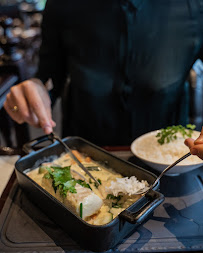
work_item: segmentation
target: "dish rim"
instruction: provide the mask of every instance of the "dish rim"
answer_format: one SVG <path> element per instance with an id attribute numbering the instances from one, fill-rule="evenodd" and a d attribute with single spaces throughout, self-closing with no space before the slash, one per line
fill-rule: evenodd
<path id="1" fill-rule="evenodd" d="M 154 134 L 159 132 L 161 129 L 160 130 L 156 130 L 148 132 L 138 137 L 131 143 L 130 148 L 132 153 L 138 158 L 147 163 L 150 163 L 156 165 L 162 166 L 166 166 L 166 167 L 170 165 L 169 163 L 165 163 L 155 162 L 151 160 L 148 160 L 142 157 L 135 152 L 136 150 L 135 146 L 137 141 L 144 137 L 148 135 L 154 135 Z M 196 166 L 200 165 L 199 166 L 203 165 L 203 159 L 202 162 L 190 164 L 179 164 L 174 167 L 185 167 L 187 168 L 191 167 Z M 200 131 L 193 130 L 195 131 L 193 132 L 197 132 L 200 133 Z M 200 160 L 201 162 L 201 159 Z"/>

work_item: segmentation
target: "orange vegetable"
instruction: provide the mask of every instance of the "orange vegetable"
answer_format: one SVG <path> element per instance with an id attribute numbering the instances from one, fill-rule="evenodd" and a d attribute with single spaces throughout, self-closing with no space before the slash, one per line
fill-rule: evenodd
<path id="1" fill-rule="evenodd" d="M 91 158 L 90 157 L 86 157 L 85 160 L 87 162 L 91 162 Z"/>
<path id="2" fill-rule="evenodd" d="M 72 150 L 72 152 L 81 163 L 83 159 L 83 158 L 81 154 L 76 150 Z"/>

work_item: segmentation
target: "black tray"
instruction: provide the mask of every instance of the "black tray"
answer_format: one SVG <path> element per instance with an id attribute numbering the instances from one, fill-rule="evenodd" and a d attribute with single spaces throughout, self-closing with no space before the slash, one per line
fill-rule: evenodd
<path id="1" fill-rule="evenodd" d="M 46 135 L 38 138 L 25 145 L 24 150 L 32 150 L 32 152 L 18 160 L 15 165 L 15 170 L 18 182 L 29 197 L 34 203 L 58 224 L 80 245 L 85 249 L 95 251 L 105 251 L 114 247 L 127 235 L 132 231 L 150 215 L 156 207 L 162 203 L 164 199 L 164 195 L 158 192 L 159 182 L 148 192 L 141 197 L 129 207 L 124 210 L 120 214 L 107 224 L 95 226 L 87 223 L 73 213 L 65 206 L 26 175 L 25 171 L 38 167 L 40 163 L 53 160 L 53 157 L 60 156 L 64 151 L 64 147 L 57 141 L 37 151 L 33 151 L 33 147 L 42 142 L 49 140 L 53 141 L 53 135 Z M 157 179 L 156 175 L 140 167 L 127 162 L 113 155 L 81 137 L 72 136 L 63 139 L 69 147 L 69 148 L 74 149 L 91 157 L 93 160 L 103 162 L 111 168 L 125 176 L 136 176 L 138 180 L 146 180 L 150 185 Z"/>
<path id="2" fill-rule="evenodd" d="M 179 176 L 173 177 L 166 176 L 161 179 L 161 190 L 165 195 L 165 200 L 143 224 L 136 228 L 136 231 L 123 240 L 119 245 L 108 252 L 181 252 L 194 251 L 198 252 L 203 251 L 203 167 Z M 0 246 L 0 252 L 56 252 L 60 253 L 65 252 L 87 252 L 79 247 L 79 246 L 39 209 L 28 200 L 26 196 L 16 183 L 13 187 L 7 200 L 3 210 L 0 216 L 0 229 L 1 233 Z M 134 157 L 130 157 L 129 160 L 143 167 L 149 168 L 141 163 Z M 117 152 L 118 155 L 124 157 L 123 153 Z M 130 152 L 126 152 L 126 157 L 129 157 Z"/>

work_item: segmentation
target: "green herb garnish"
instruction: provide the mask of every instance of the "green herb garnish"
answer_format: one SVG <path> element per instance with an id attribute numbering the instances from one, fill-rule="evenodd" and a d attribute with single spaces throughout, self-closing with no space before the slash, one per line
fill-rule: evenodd
<path id="1" fill-rule="evenodd" d="M 106 198 L 107 199 L 117 200 L 117 203 L 121 198 L 122 196 L 121 195 L 115 196 L 112 194 L 108 194 Z"/>
<path id="2" fill-rule="evenodd" d="M 107 199 L 115 200 L 115 202 L 112 202 L 112 208 L 121 208 L 122 206 L 122 205 L 118 203 L 121 199 L 122 197 L 122 195 L 115 196 L 112 194 L 108 194 L 106 198 Z"/>
<path id="3" fill-rule="evenodd" d="M 47 171 L 48 171 L 44 176 L 44 178 L 48 179 L 52 179 L 52 185 L 56 193 L 57 190 L 57 188 L 62 196 L 67 196 L 67 193 L 68 191 L 72 193 L 77 193 L 75 186 L 77 183 L 84 187 L 92 189 L 91 188 L 85 181 L 81 180 L 77 180 L 73 178 L 72 177 L 70 167 L 72 166 L 62 167 L 56 167 L 53 166 L 49 167 L 51 168 L 47 167 Z"/>
<path id="4" fill-rule="evenodd" d="M 92 190 L 89 184 L 84 181 L 79 179 L 80 180 L 75 180 L 76 182 L 77 183 L 86 188 L 88 188 Z"/>
<path id="5" fill-rule="evenodd" d="M 76 189 L 75 188 L 76 182 L 73 178 L 73 180 L 70 180 L 62 184 L 59 184 L 57 188 L 56 186 L 56 190 L 59 189 L 60 195 L 64 196 L 65 198 L 67 195 L 67 193 L 68 191 L 72 193 L 77 193 Z M 54 186 L 53 187 L 54 189 Z"/>
<path id="6" fill-rule="evenodd" d="M 97 179 L 98 183 L 101 185 L 102 184 L 100 179 Z M 94 184 L 97 189 L 99 185 L 95 182 L 94 183 Z"/>
<path id="7" fill-rule="evenodd" d="M 122 205 L 117 203 L 112 202 L 112 208 L 122 208 Z"/>
<path id="8" fill-rule="evenodd" d="M 157 140 L 162 146 L 164 143 L 168 143 L 172 141 L 177 139 L 177 133 L 180 133 L 184 138 L 189 137 L 191 137 L 194 129 L 196 128 L 196 126 L 191 124 L 187 124 L 186 127 L 182 126 L 183 125 L 171 126 L 166 127 L 168 128 L 162 129 L 161 129 L 159 133 L 155 136 L 159 139 Z"/>

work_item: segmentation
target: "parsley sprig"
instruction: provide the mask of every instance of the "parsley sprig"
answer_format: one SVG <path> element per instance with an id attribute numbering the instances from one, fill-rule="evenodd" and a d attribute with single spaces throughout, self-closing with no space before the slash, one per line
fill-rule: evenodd
<path id="1" fill-rule="evenodd" d="M 122 206 L 122 204 L 117 203 L 121 200 L 122 196 L 122 195 L 115 196 L 112 194 L 108 194 L 106 198 L 106 199 L 110 199 L 113 200 L 112 204 L 112 208 L 121 208 Z"/>
<path id="2" fill-rule="evenodd" d="M 92 189 L 91 188 L 85 181 L 81 180 L 77 180 L 73 178 L 72 177 L 70 167 L 72 166 L 62 167 L 58 167 L 52 166 L 46 168 L 48 172 L 44 175 L 44 178 L 48 179 L 52 179 L 52 185 L 56 193 L 57 189 L 58 189 L 61 195 L 65 197 L 67 196 L 67 193 L 68 191 L 72 193 L 77 193 L 75 186 L 77 183 L 84 187 Z"/>
<path id="3" fill-rule="evenodd" d="M 191 124 L 187 124 L 186 127 L 182 126 L 183 125 L 172 126 L 168 126 L 167 128 L 159 130 L 161 131 L 155 136 L 159 139 L 156 140 L 162 145 L 165 143 L 168 143 L 172 141 L 177 139 L 177 133 L 180 133 L 184 138 L 189 137 L 191 137 L 194 129 L 196 128 L 196 126 Z"/>

